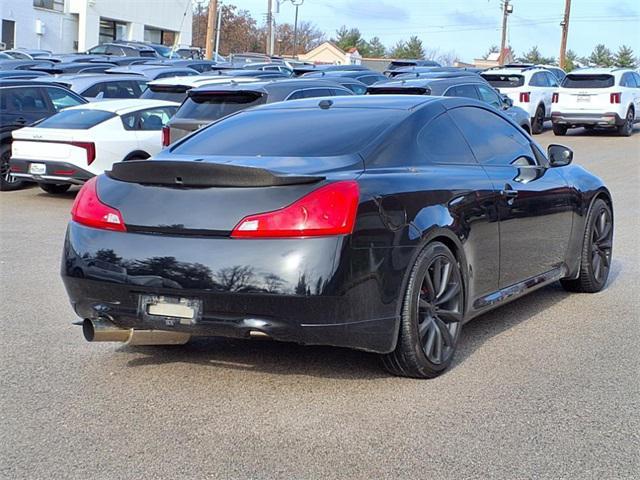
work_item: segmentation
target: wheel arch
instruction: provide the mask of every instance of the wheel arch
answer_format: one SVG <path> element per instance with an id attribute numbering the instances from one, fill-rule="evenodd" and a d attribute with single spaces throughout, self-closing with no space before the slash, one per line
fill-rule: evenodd
<path id="1" fill-rule="evenodd" d="M 416 247 L 411 258 L 407 268 L 403 275 L 400 292 L 401 292 L 396 307 L 396 314 L 399 319 L 401 315 L 404 301 L 404 297 L 410 277 L 416 261 L 421 252 L 429 245 L 435 242 L 439 242 L 449 248 L 460 265 L 461 269 L 463 285 L 463 296 L 464 302 L 463 311 L 466 317 L 466 308 L 469 303 L 468 294 L 469 271 L 468 264 L 462 243 L 458 236 L 450 229 L 442 227 L 433 227 L 429 231 L 425 232 L 420 242 Z M 394 334 L 393 346 L 394 350 L 399 337 L 400 329 L 400 322 L 397 322 Z M 465 322 L 464 317 L 462 323 Z"/>

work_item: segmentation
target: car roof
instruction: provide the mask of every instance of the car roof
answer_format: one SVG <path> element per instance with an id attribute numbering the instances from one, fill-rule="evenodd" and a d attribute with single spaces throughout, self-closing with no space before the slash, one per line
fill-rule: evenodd
<path id="1" fill-rule="evenodd" d="M 85 109 L 91 109 L 107 111 L 121 115 L 137 111 L 155 107 L 174 106 L 179 106 L 179 103 L 164 100 L 146 99 L 117 99 L 105 100 L 98 102 L 92 102 L 87 104 L 71 107 L 64 110 Z"/>
<path id="2" fill-rule="evenodd" d="M 232 81 L 219 86 L 215 85 L 207 86 L 207 85 L 192 89 L 190 92 L 197 93 L 205 93 L 208 91 L 226 91 L 243 90 L 260 91 L 273 94 L 275 97 L 286 96 L 294 91 L 299 90 L 313 88 L 345 88 L 333 81 L 313 78 L 295 78 L 293 79 L 287 78 L 282 80 L 278 79 L 263 81 L 252 82 L 248 84 L 238 85 L 238 83 Z"/>
<path id="3" fill-rule="evenodd" d="M 104 82 L 123 81 L 130 80 L 145 81 L 141 76 L 132 74 L 126 75 L 94 73 L 66 73 L 41 79 L 42 81 L 71 85 L 74 87 L 83 86 L 90 86 L 97 83 Z"/>
<path id="4" fill-rule="evenodd" d="M 36 79 L 0 79 L 0 87 L 31 86 L 47 87 L 52 86 L 51 82 L 50 82 L 48 77 L 45 76 L 46 80 L 39 77 Z M 60 85 L 52 85 L 62 88 L 69 90 L 67 87 Z"/>
<path id="5" fill-rule="evenodd" d="M 410 111 L 428 103 L 435 102 L 447 98 L 454 98 L 452 97 L 444 97 L 409 95 L 354 95 L 350 96 L 342 96 L 293 100 L 285 102 L 278 102 L 256 107 L 252 110 L 261 109 L 277 110 L 287 109 L 310 108 L 321 108 L 320 103 L 324 101 L 330 101 L 330 108 L 381 109 L 390 109 Z"/>
<path id="6" fill-rule="evenodd" d="M 426 77 L 408 78 L 378 82 L 370 87 L 371 88 L 386 87 L 405 88 L 426 87 L 443 84 L 450 85 L 476 83 L 478 84 L 487 85 L 486 81 L 476 75 L 471 75 L 469 76 L 445 77 Z"/>
<path id="7" fill-rule="evenodd" d="M 154 80 L 149 82 L 149 85 L 155 86 L 158 85 L 169 85 L 195 87 L 200 85 L 225 83 L 229 82 L 242 83 L 248 83 L 258 81 L 258 78 L 246 77 L 235 77 L 223 75 L 211 74 L 213 75 L 181 76 L 170 77 Z"/>
<path id="8" fill-rule="evenodd" d="M 135 65 L 117 66 L 109 69 L 109 73 L 118 73 L 137 72 L 141 73 L 145 72 L 168 71 L 175 71 L 194 70 L 187 67 L 174 67 L 170 65 L 139 64 L 133 64 Z"/>
<path id="9" fill-rule="evenodd" d="M 601 74 L 612 74 L 610 75 L 621 74 L 627 72 L 631 72 L 635 71 L 631 68 L 617 67 L 586 67 L 582 68 L 576 69 L 568 73 L 568 75 L 580 75 L 584 74 L 586 75 Z"/>
<path id="10" fill-rule="evenodd" d="M 480 73 L 481 75 L 488 74 L 503 75 L 526 74 L 524 73 L 531 74 L 536 73 L 542 71 L 551 73 L 547 68 L 536 66 L 522 66 L 520 67 L 498 67 L 486 70 Z"/>

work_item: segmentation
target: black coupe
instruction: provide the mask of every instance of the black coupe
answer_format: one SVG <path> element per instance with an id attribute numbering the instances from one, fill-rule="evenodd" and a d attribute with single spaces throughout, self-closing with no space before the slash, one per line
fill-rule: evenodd
<path id="1" fill-rule="evenodd" d="M 74 203 L 63 255 L 62 276 L 87 340 L 118 340 L 136 344 L 184 343 L 192 336 L 266 337 L 305 344 L 338 345 L 380 353 L 387 369 L 394 374 L 422 378 L 434 377 L 450 366 L 464 322 L 559 279 L 568 291 L 595 292 L 605 287 L 611 263 L 613 226 L 612 197 L 601 180 L 572 162 L 570 149 L 552 144 L 546 153 L 508 117 L 481 102 L 463 98 L 386 95 L 382 96 L 317 98 L 265 105 L 229 116 L 176 143 L 151 160 L 123 162 L 85 184 Z"/>

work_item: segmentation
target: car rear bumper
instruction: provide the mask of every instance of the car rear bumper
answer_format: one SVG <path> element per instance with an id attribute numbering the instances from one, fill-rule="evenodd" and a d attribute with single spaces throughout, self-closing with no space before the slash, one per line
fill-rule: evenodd
<path id="1" fill-rule="evenodd" d="M 11 175 L 17 178 L 31 180 L 39 183 L 70 184 L 81 185 L 94 176 L 94 174 L 75 165 L 65 162 L 30 160 L 17 159 L 11 158 L 10 161 Z M 30 171 L 31 164 L 44 164 L 46 169 L 44 173 L 35 174 Z"/>
<path id="2" fill-rule="evenodd" d="M 570 126 L 589 125 L 614 126 L 624 124 L 625 119 L 621 117 L 616 112 L 598 113 L 572 113 L 552 112 L 551 120 L 553 124 L 557 124 Z"/>
<path id="3" fill-rule="evenodd" d="M 277 340 L 309 344 L 341 346 L 382 353 L 394 350 L 398 325 L 397 310 L 397 292 L 392 292 L 367 265 L 377 265 L 365 261 L 371 254 L 349 248 L 346 237 L 331 237 L 281 240 L 243 240 L 220 237 L 185 237 L 114 232 L 93 229 L 71 222 L 68 229 L 62 261 L 63 280 L 75 313 L 83 319 L 105 318 L 124 328 L 179 331 L 206 336 L 249 337 L 252 331 L 262 332 Z M 158 295 L 195 300 L 200 306 L 200 313 L 192 320 L 177 320 L 147 314 L 143 296 Z"/>

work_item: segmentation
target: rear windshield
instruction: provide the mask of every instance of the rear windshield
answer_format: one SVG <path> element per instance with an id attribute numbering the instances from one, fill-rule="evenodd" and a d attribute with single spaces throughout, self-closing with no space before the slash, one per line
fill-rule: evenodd
<path id="1" fill-rule="evenodd" d="M 388 66 L 388 70 L 394 70 L 400 68 L 416 66 L 416 62 L 395 61 L 392 61 Z"/>
<path id="2" fill-rule="evenodd" d="M 581 74 L 582 75 L 574 74 L 568 74 L 562 82 L 562 87 L 569 88 L 606 88 L 614 86 L 615 81 L 614 76 L 606 74 L 591 75 Z"/>
<path id="3" fill-rule="evenodd" d="M 64 110 L 44 120 L 38 124 L 38 128 L 80 129 L 89 129 L 117 115 L 113 113 L 105 111 L 89 109 L 79 109 L 77 110 Z"/>
<path id="4" fill-rule="evenodd" d="M 508 75 L 486 74 L 482 74 L 482 77 L 489 82 L 492 87 L 497 88 L 502 88 L 519 87 L 524 85 L 524 76 L 520 75 Z"/>
<path id="5" fill-rule="evenodd" d="M 187 88 L 185 87 L 160 88 L 152 85 L 148 85 L 148 87 L 142 94 L 139 98 L 148 99 L 161 100 L 177 102 L 178 103 L 182 103 L 186 97 Z"/>
<path id="6" fill-rule="evenodd" d="M 313 109 L 288 109 L 245 112 L 231 117 L 202 130 L 176 146 L 172 151 L 177 154 L 196 155 L 253 156 L 300 157 L 318 157 L 344 155 L 360 151 L 388 127 L 397 122 L 405 112 L 397 110 L 380 110 L 379 114 L 372 115 L 371 109 L 341 109 L 335 108 L 330 113 Z"/>
<path id="7" fill-rule="evenodd" d="M 188 96 L 183 104 L 176 113 L 175 118 L 202 120 L 216 120 L 228 115 L 247 108 L 266 103 L 266 96 L 258 92 L 223 92 L 221 93 L 201 93 Z"/>

